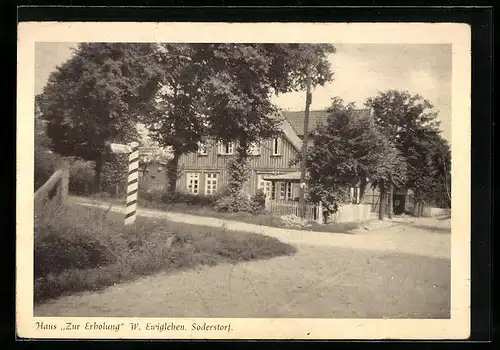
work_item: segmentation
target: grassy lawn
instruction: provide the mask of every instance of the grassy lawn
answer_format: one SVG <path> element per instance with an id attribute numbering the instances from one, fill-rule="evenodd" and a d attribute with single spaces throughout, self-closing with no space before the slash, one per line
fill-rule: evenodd
<path id="1" fill-rule="evenodd" d="M 322 224 L 312 221 L 308 222 L 308 226 L 289 226 L 278 216 L 267 213 L 259 214 L 253 214 L 245 212 L 220 212 L 209 206 L 194 206 L 181 203 L 173 204 L 168 204 L 160 202 L 146 200 L 139 197 L 138 202 L 138 207 L 169 211 L 216 218 L 243 222 L 253 224 L 281 228 L 291 228 L 299 230 L 338 233 L 350 233 L 364 223 L 360 222 L 332 223 L 326 224 Z M 125 199 L 107 198 L 100 198 L 107 202 L 121 205 L 125 205 Z"/>
<path id="2" fill-rule="evenodd" d="M 225 263 L 272 258 L 278 256 L 295 254 L 295 248 L 270 237 L 251 233 L 227 231 L 222 228 L 197 226 L 171 222 L 160 219 L 150 219 L 138 217 L 135 224 L 124 227 L 122 215 L 101 209 L 76 206 L 66 206 L 35 222 L 35 303 L 63 295 L 88 290 L 99 290 L 111 285 L 161 271 L 169 271 L 190 268 L 200 265 L 214 265 Z"/>

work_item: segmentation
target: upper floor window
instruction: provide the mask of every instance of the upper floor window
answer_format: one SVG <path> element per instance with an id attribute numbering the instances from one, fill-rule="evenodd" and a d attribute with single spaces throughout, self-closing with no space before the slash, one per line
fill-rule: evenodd
<path id="1" fill-rule="evenodd" d="M 249 154 L 252 155 L 259 155 L 260 153 L 260 147 L 259 143 L 255 142 L 256 143 L 251 143 L 249 147 Z"/>
<path id="2" fill-rule="evenodd" d="M 205 143 L 200 141 L 199 143 L 198 141 L 198 154 L 201 155 L 207 155 L 207 148 Z"/>
<path id="3" fill-rule="evenodd" d="M 272 155 L 281 155 L 282 151 L 282 141 L 280 137 L 277 137 L 272 140 Z"/>
<path id="4" fill-rule="evenodd" d="M 218 153 L 222 155 L 232 155 L 234 152 L 234 142 L 230 142 L 226 143 L 221 142 L 220 144 L 219 142 L 219 148 Z"/>

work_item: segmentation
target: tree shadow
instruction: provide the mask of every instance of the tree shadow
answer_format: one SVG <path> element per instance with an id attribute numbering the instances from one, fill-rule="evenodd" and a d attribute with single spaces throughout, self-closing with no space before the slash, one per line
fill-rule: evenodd
<path id="1" fill-rule="evenodd" d="M 411 223 L 399 222 L 397 223 L 405 226 L 412 227 L 418 229 L 427 230 L 433 232 L 441 233 L 446 234 L 444 233 L 450 234 L 451 232 L 451 228 L 436 227 L 436 226 L 421 224 Z"/>

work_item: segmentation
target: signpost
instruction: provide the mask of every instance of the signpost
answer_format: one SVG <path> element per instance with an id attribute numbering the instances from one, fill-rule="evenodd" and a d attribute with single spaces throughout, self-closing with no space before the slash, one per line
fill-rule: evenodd
<path id="1" fill-rule="evenodd" d="M 138 189 L 138 178 L 139 156 L 139 145 L 137 142 L 133 142 L 129 145 L 111 143 L 110 146 L 112 153 L 129 153 L 128 165 L 128 169 L 127 192 L 126 204 L 125 225 L 129 225 L 134 223 L 136 218 L 136 209 Z"/>

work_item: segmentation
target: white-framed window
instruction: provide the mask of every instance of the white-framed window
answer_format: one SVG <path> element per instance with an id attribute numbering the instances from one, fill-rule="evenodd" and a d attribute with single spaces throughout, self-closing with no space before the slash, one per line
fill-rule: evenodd
<path id="1" fill-rule="evenodd" d="M 218 174 L 216 173 L 206 173 L 205 176 L 205 195 L 213 195 L 216 193 L 218 184 Z"/>
<path id="2" fill-rule="evenodd" d="M 257 142 L 253 142 L 255 143 L 251 143 L 249 147 L 249 154 L 252 155 L 259 155 L 260 153 L 260 144 Z"/>
<path id="3" fill-rule="evenodd" d="M 198 154 L 201 155 L 207 155 L 207 150 L 206 143 L 201 141 L 199 141 L 198 144 Z"/>
<path id="4" fill-rule="evenodd" d="M 293 190 L 292 183 L 290 182 L 280 182 L 279 189 L 279 198 L 281 199 L 285 199 L 289 200 L 293 199 Z"/>
<path id="5" fill-rule="evenodd" d="M 219 142 L 218 153 L 218 154 L 223 155 L 231 155 L 234 153 L 234 149 L 235 147 L 234 142 L 229 142 L 225 143 L 223 142 Z"/>
<path id="6" fill-rule="evenodd" d="M 282 151 L 281 149 L 282 147 L 282 141 L 280 137 L 275 137 L 277 138 L 273 138 L 272 143 L 272 155 L 274 156 L 281 155 Z"/>
<path id="7" fill-rule="evenodd" d="M 199 194 L 200 173 L 186 173 L 186 187 L 188 192 L 195 195 Z"/>
<path id="8" fill-rule="evenodd" d="M 262 189 L 268 198 L 272 198 L 273 196 L 273 188 L 272 183 L 273 182 L 264 180 L 263 177 L 265 175 L 258 175 L 258 183 L 257 187 L 258 189 Z"/>
<path id="9" fill-rule="evenodd" d="M 286 185 L 286 193 L 287 199 L 292 200 L 293 200 L 293 184 L 291 182 L 287 182 Z"/>

